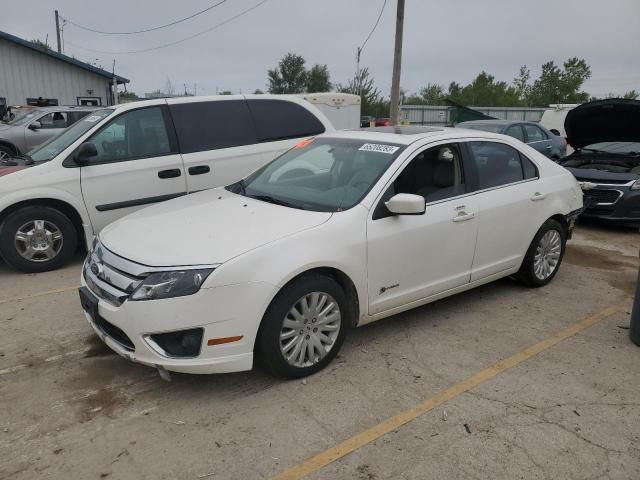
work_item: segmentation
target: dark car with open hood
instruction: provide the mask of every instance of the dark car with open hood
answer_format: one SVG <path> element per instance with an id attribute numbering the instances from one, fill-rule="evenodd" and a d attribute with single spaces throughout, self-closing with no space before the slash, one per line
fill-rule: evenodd
<path id="1" fill-rule="evenodd" d="M 572 172 L 581 185 L 584 193 L 585 217 L 594 217 L 610 223 L 640 226 L 640 101 L 623 99 L 607 99 L 584 104 L 575 108 L 568 113 L 565 120 L 565 127 L 568 142 L 576 151 L 558 162 Z"/>

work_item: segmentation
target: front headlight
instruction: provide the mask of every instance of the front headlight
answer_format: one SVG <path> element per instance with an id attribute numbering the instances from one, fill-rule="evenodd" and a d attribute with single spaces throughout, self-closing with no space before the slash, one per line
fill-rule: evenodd
<path id="1" fill-rule="evenodd" d="M 638 179 L 631 185 L 630 189 L 633 190 L 640 190 L 640 179 Z"/>
<path id="2" fill-rule="evenodd" d="M 160 272 L 153 273 L 146 277 L 133 293 L 130 298 L 132 300 L 145 300 L 160 299 L 191 295 L 199 291 L 201 286 L 214 269 L 181 270 Z"/>

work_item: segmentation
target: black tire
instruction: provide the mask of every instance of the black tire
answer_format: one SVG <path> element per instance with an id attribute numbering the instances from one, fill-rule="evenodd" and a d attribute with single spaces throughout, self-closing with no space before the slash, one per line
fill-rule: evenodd
<path id="1" fill-rule="evenodd" d="M 6 145 L 0 145 L 0 160 L 7 159 L 5 155 L 6 154 L 10 158 L 14 157 L 16 152 L 15 151 L 15 150 L 10 147 Z"/>
<path id="2" fill-rule="evenodd" d="M 517 279 L 529 287 L 536 288 L 546 285 L 553 280 L 559 269 L 565 252 L 567 235 L 566 229 L 557 220 L 549 219 L 543 224 L 534 237 L 528 249 L 520 269 L 516 276 Z M 541 240 L 546 233 L 552 231 L 556 231 L 560 235 L 561 243 L 560 255 L 556 264 L 553 270 L 549 276 L 543 279 L 539 278 L 535 272 L 535 259 L 536 251 Z"/>
<path id="3" fill-rule="evenodd" d="M 263 318 L 256 341 L 257 364 L 264 368 L 273 375 L 286 378 L 298 378 L 310 375 L 324 368 L 337 354 L 344 340 L 347 330 L 352 324 L 352 317 L 354 309 L 349 305 L 344 292 L 339 284 L 331 278 L 321 275 L 304 275 L 283 288 L 272 301 Z M 294 305 L 302 298 L 313 292 L 322 292 L 331 296 L 336 302 L 340 311 L 340 327 L 336 338 L 331 348 L 324 357 L 312 365 L 305 367 L 298 367 L 290 364 L 285 358 L 280 345 L 280 335 L 285 318 Z"/>
<path id="4" fill-rule="evenodd" d="M 0 225 L 0 255 L 11 268 L 27 273 L 36 273 L 54 270 L 66 264 L 76 252 L 78 241 L 78 233 L 71 220 L 57 209 L 45 206 L 28 206 L 19 209 L 8 215 Z M 18 230 L 27 223 L 36 220 L 43 220 L 56 226 L 62 235 L 62 244 L 57 254 L 49 260 L 33 261 L 22 256 L 15 245 L 15 237 Z"/>

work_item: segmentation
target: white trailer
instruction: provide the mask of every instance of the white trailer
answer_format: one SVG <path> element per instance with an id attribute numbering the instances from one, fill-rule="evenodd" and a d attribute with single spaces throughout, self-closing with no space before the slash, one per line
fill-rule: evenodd
<path id="1" fill-rule="evenodd" d="M 296 96 L 301 98 L 312 104 L 328 117 L 337 130 L 352 129 L 356 129 L 360 128 L 361 98 L 357 95 L 341 93 L 326 92 L 321 93 L 297 94 Z"/>

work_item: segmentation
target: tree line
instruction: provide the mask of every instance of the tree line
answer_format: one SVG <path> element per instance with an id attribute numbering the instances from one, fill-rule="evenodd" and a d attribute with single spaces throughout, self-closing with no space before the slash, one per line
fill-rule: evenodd
<path id="1" fill-rule="evenodd" d="M 583 103 L 595 99 L 582 89 L 584 84 L 592 75 L 591 68 L 583 58 L 571 57 L 558 66 L 554 61 L 545 62 L 541 67 L 540 76 L 532 81 L 530 68 L 523 64 L 512 82 L 500 81 L 485 71 L 481 72 L 466 86 L 452 80 L 447 87 L 436 83 L 428 83 L 416 93 L 408 94 L 402 91 L 402 103 L 416 105 L 444 105 L 447 99 L 468 106 L 501 107 L 547 107 L 551 104 Z M 282 94 L 325 92 L 334 90 L 338 92 L 361 95 L 361 115 L 388 116 L 389 108 L 389 101 L 376 86 L 373 78 L 366 67 L 361 69 L 345 84 L 333 84 L 330 80 L 328 65 L 317 64 L 307 71 L 304 57 L 289 52 L 282 58 L 274 69 L 268 70 L 268 92 Z M 635 89 L 623 94 L 623 98 L 637 99 L 640 95 Z"/>

